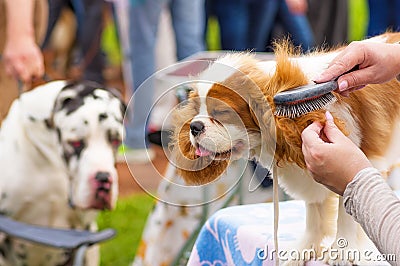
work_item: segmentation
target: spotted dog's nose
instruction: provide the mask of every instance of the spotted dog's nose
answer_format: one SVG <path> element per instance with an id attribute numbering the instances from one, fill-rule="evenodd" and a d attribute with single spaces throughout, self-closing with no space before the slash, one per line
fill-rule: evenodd
<path id="1" fill-rule="evenodd" d="M 96 180 L 102 183 L 105 183 L 110 182 L 110 174 L 109 172 L 105 172 L 101 171 L 96 173 L 95 178 Z"/>
<path id="2" fill-rule="evenodd" d="M 196 136 L 203 132 L 205 127 L 203 123 L 204 122 L 199 121 L 195 121 L 190 124 L 190 129 L 193 136 Z"/>

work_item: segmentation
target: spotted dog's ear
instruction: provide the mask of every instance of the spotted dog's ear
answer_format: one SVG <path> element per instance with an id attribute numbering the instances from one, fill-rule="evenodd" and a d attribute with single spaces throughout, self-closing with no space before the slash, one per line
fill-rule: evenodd
<path id="1" fill-rule="evenodd" d="M 107 87 L 106 89 L 114 96 L 121 100 L 122 101 L 123 99 L 121 91 L 116 88 L 112 87 Z"/>
<path id="2" fill-rule="evenodd" d="M 120 90 L 117 89 L 112 87 L 109 87 L 105 89 L 110 92 L 110 94 L 119 99 L 121 104 L 121 110 L 122 114 L 126 114 L 125 113 L 127 109 L 127 106 L 124 101 Z"/>
<path id="3" fill-rule="evenodd" d="M 55 112 L 65 108 L 72 100 L 72 97 L 64 97 L 62 98 L 57 98 L 54 104 L 54 106 L 50 117 L 44 120 L 44 122 L 47 128 L 52 129 L 54 128 L 54 114 Z"/>

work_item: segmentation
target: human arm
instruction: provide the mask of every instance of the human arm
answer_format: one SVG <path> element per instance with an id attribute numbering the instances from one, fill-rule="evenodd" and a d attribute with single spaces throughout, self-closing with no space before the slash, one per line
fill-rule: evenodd
<path id="1" fill-rule="evenodd" d="M 333 121 L 332 117 L 328 111 L 326 114 L 327 120 L 325 127 L 315 122 L 305 129 L 302 134 L 303 145 L 302 148 L 307 167 L 316 181 L 323 184 L 333 191 L 343 196 L 346 211 L 360 224 L 382 254 L 400 254 L 400 243 L 398 240 L 400 236 L 400 201 L 383 179 L 377 170 L 373 168 L 369 161 L 359 148 L 337 128 Z"/>
<path id="2" fill-rule="evenodd" d="M 339 85 L 338 92 L 345 95 L 368 84 L 382 83 L 390 80 L 397 76 L 400 72 L 400 45 L 396 44 L 382 43 L 363 41 L 356 41 L 351 43 L 333 60 L 325 71 L 318 77 L 313 80 L 318 83 L 329 81 L 339 76 L 338 82 Z M 353 71 L 342 76 L 340 76 L 342 74 L 357 66 L 358 66 L 358 70 Z"/>
<path id="3" fill-rule="evenodd" d="M 44 63 L 43 56 L 38 45 L 36 44 L 33 23 L 34 0 L 5 0 L 7 21 L 5 46 L 2 55 L 3 63 L 7 74 L 20 79 L 25 82 L 29 82 L 32 78 L 42 76 L 44 72 Z"/>
<path id="4" fill-rule="evenodd" d="M 285 0 L 289 10 L 292 14 L 304 14 L 306 13 L 308 8 L 308 4 L 306 0 Z"/>
<path id="5" fill-rule="evenodd" d="M 400 236 L 400 201 L 375 168 L 365 168 L 359 172 L 347 186 L 343 196 L 345 208 L 348 213 L 360 224 L 368 236 L 374 243 L 382 254 L 395 254 L 400 257 L 400 242 L 398 241 Z"/>

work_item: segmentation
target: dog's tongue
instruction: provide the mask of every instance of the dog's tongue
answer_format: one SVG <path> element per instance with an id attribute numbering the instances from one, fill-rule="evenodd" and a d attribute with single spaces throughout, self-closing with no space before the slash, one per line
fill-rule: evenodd
<path id="1" fill-rule="evenodd" d="M 198 146 L 195 152 L 195 154 L 201 157 L 206 156 L 208 156 L 212 153 L 211 152 L 207 150 L 200 146 Z"/>

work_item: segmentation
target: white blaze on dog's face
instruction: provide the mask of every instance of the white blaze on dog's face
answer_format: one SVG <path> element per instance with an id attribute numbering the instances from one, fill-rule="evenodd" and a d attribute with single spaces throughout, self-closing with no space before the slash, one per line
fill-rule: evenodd
<path id="1" fill-rule="evenodd" d="M 115 154 L 122 139 L 124 106 L 120 100 L 110 92 L 91 83 L 80 83 L 66 86 L 60 93 L 55 103 L 53 118 L 53 125 L 57 131 L 63 157 L 67 166 L 70 178 L 70 200 L 73 205 L 80 208 L 109 209 L 114 208 L 118 194 L 118 178 L 115 166 Z"/>
<path id="2" fill-rule="evenodd" d="M 251 148 L 259 144 L 250 142 L 251 135 L 258 134 L 259 130 L 251 115 L 249 106 L 245 99 L 230 88 L 216 83 L 212 84 L 198 84 L 199 102 L 199 113 L 190 121 L 190 138 L 192 145 L 196 148 L 195 153 L 199 157 L 207 156 L 216 160 L 221 160 L 245 158 L 249 157 L 248 153 Z"/>

